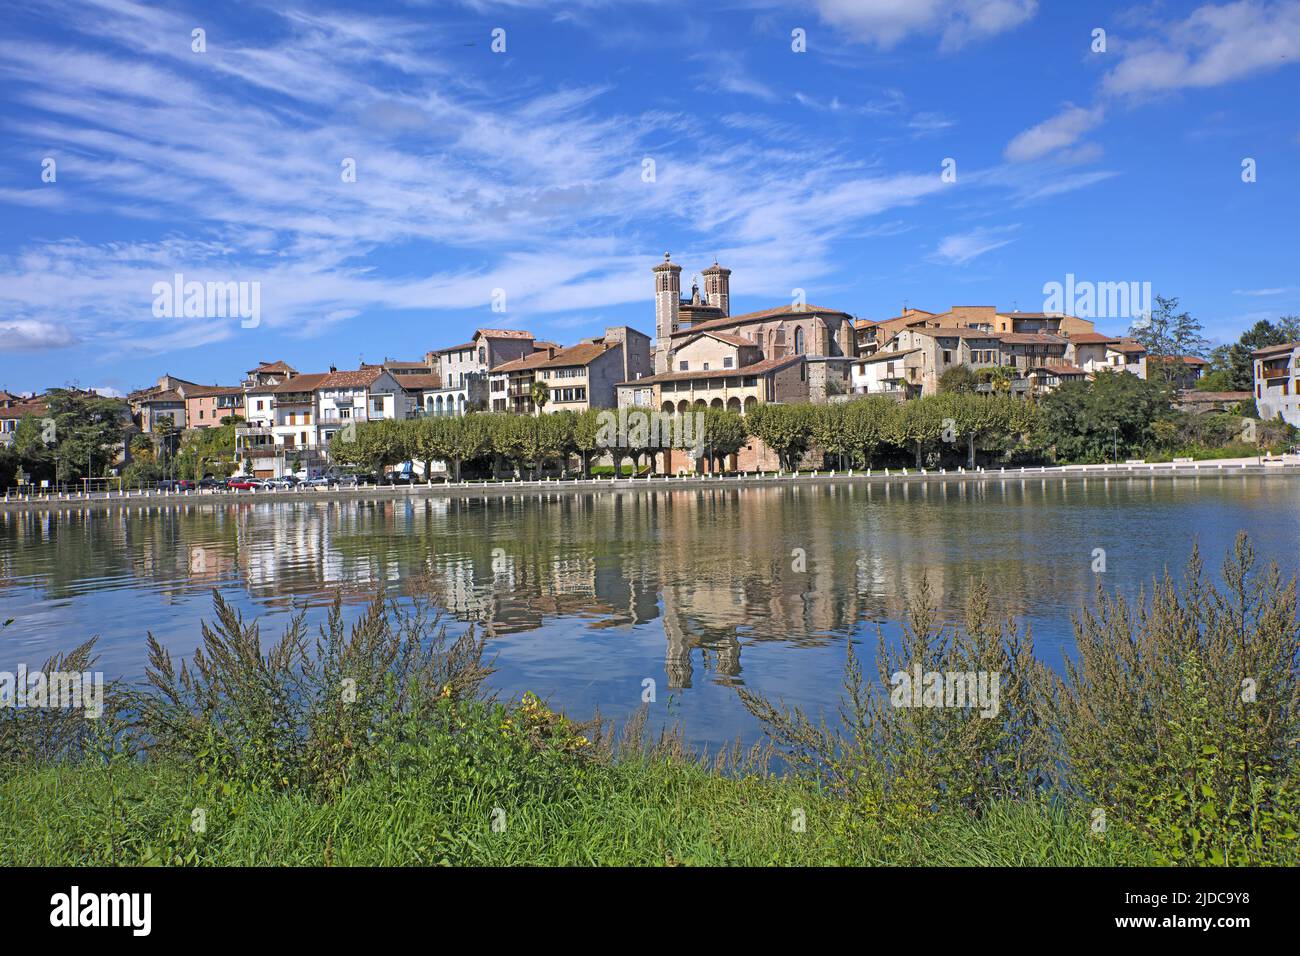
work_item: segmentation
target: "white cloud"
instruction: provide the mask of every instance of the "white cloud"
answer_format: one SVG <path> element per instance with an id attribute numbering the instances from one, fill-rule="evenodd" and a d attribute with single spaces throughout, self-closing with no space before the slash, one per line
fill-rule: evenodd
<path id="1" fill-rule="evenodd" d="M 26 351 L 67 347 L 75 343 L 75 336 L 65 327 L 59 324 L 34 320 L 16 320 L 12 321 L 0 321 L 0 342 L 3 342 L 5 350 Z"/>
<path id="2" fill-rule="evenodd" d="M 1146 19 L 1145 27 L 1160 34 L 1127 41 L 1121 36 L 1113 51 L 1120 61 L 1101 81 L 1098 105 L 1091 108 L 1069 105 L 1055 116 L 1016 135 L 1005 148 L 1005 157 L 1014 163 L 1035 160 L 1071 146 L 1102 122 L 1108 103 L 1186 88 L 1214 87 L 1256 73 L 1295 63 L 1300 57 L 1300 0 L 1269 2 L 1242 0 L 1221 5 L 1207 4 L 1196 9 L 1186 19 L 1162 26 Z M 1074 156 L 1075 163 L 1098 156 L 1096 148 Z"/>
<path id="3" fill-rule="evenodd" d="M 1103 91 L 1110 95 L 1141 95 L 1194 87 L 1214 87 L 1258 72 L 1294 64 L 1300 57 L 1300 2 L 1289 0 L 1274 2 L 1243 1 L 1200 7 L 1184 20 L 1171 24 L 1163 37 L 1149 38 L 1121 48 L 1121 61 L 1103 80 Z"/>
<path id="4" fill-rule="evenodd" d="M 998 248 L 1005 246 L 1015 240 L 1007 235 L 1018 228 L 1019 224 L 998 227 L 982 227 L 963 233 L 948 235 L 942 239 L 934 254 L 935 258 L 957 265 L 961 265 Z"/>
<path id="5" fill-rule="evenodd" d="M 1010 141 L 1003 154 L 1010 162 L 1024 162 L 1039 159 L 1053 152 L 1072 145 L 1101 122 L 1105 113 L 1101 108 L 1089 109 L 1069 105 L 1056 115 L 1020 133 Z"/>
<path id="6" fill-rule="evenodd" d="M 1287 294 L 1296 291 L 1296 287 L 1276 287 L 1274 288 L 1244 289 L 1236 289 L 1233 294 L 1256 297 L 1266 297 Z"/>
<path id="7" fill-rule="evenodd" d="M 870 0 L 816 0 L 817 11 L 825 21 L 858 41 L 884 49 L 892 48 L 913 34 L 940 34 L 942 48 L 951 49 L 1013 29 L 1032 18 L 1037 13 L 1037 0 Z"/>

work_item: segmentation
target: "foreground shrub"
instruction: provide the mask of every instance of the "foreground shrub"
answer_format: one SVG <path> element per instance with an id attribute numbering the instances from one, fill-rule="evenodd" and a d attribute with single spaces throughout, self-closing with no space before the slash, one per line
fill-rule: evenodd
<path id="1" fill-rule="evenodd" d="M 1121 597 L 1098 594 L 1096 609 L 1084 612 L 1076 621 L 1077 660 L 1068 662 L 1063 677 L 1053 679 L 1048 704 L 1063 748 L 1056 778 L 1061 789 L 1103 812 L 1105 824 L 1139 831 L 1154 843 L 1167 861 L 1206 864 L 1296 862 L 1300 768 L 1300 636 L 1294 579 L 1283 582 L 1276 565 L 1257 573 L 1254 553 L 1243 534 L 1223 563 L 1221 588 L 1205 580 L 1199 553 L 1192 553 L 1181 592 L 1167 574 L 1132 606 Z"/>
<path id="2" fill-rule="evenodd" d="M 1294 579 L 1283 583 L 1276 564 L 1259 575 L 1249 543 L 1242 535 L 1224 563 L 1222 589 L 1204 579 L 1199 554 L 1193 553 L 1182 591 L 1167 576 L 1131 606 L 1121 597 L 1098 593 L 1096 608 L 1076 618 L 1077 655 L 1058 677 L 1033 658 L 1031 637 L 992 619 L 985 587 L 975 585 L 962 627 L 940 627 L 924 582 L 908 612 L 901 643 L 892 647 L 881 638 L 874 682 L 866 682 L 850 646 L 838 727 L 741 689 L 741 700 L 762 723 L 795 772 L 850 801 L 861 814 L 905 834 L 936 811 L 961 809 L 978 817 L 995 801 L 1063 797 L 1096 840 L 1137 838 L 1167 864 L 1295 864 L 1300 861 L 1300 756 L 1300 636 Z M 925 673 L 997 672 L 1001 677 L 1001 709 L 986 717 L 977 708 L 895 706 L 894 676 L 918 668 Z"/>
<path id="3" fill-rule="evenodd" d="M 880 634 L 875 681 L 866 680 L 850 644 L 838 726 L 812 721 L 801 709 L 776 705 L 745 689 L 738 691 L 744 706 L 762 722 L 793 768 L 855 804 L 869 818 L 888 827 L 915 825 L 938 809 L 962 809 L 978 816 L 996 799 L 1027 799 L 1038 792 L 1048 744 L 1035 703 L 1043 680 L 1043 666 L 1033 658 L 1032 636 L 1009 622 L 1004 625 L 992 617 L 985 584 L 973 587 L 963 627 L 946 627 L 937 620 L 928 583 L 924 579 L 904 621 L 902 640 L 892 647 Z M 895 706 L 895 674 L 913 675 L 918 667 L 922 674 L 981 673 L 1000 677 L 996 712 L 986 717 L 979 707 Z"/>
<path id="4" fill-rule="evenodd" d="M 154 758 L 191 763 L 202 771 L 253 789 L 305 789 L 323 797 L 334 792 L 373 758 L 383 754 L 433 714 L 440 702 L 474 699 L 492 668 L 483 662 L 483 644 L 471 629 L 449 643 L 445 627 L 420 598 L 406 610 L 378 595 L 350 630 L 344 623 L 340 598 L 336 599 L 313 642 L 300 614 L 292 620 L 281 639 L 263 654 L 257 623 L 247 623 L 214 591 L 215 625 L 202 625 L 202 645 L 178 672 L 169 653 L 150 634 L 147 679 L 152 692 L 140 695 L 138 726 L 144 751 Z"/>

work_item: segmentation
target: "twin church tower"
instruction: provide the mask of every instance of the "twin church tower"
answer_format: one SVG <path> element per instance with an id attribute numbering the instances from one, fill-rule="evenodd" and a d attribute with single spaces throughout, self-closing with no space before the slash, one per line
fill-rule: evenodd
<path id="1" fill-rule="evenodd" d="M 673 334 L 706 321 L 728 318 L 730 314 L 729 291 L 730 270 L 722 267 L 716 262 L 701 274 L 704 285 L 702 296 L 698 285 L 693 284 L 690 297 L 682 298 L 680 282 L 681 267 L 670 260 L 670 253 L 665 253 L 663 262 L 654 267 L 656 321 L 655 374 L 669 372 L 668 361 Z"/>

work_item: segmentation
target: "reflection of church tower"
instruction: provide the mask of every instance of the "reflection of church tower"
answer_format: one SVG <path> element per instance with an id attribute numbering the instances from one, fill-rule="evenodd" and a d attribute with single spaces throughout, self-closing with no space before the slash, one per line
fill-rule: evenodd
<path id="1" fill-rule="evenodd" d="M 654 267 L 655 279 L 656 334 L 655 355 L 655 373 L 660 374 L 668 371 L 668 353 L 671 346 L 671 334 L 678 329 L 680 302 L 680 277 L 681 267 L 670 261 L 670 255 L 666 251 L 663 262 Z"/>
<path id="2" fill-rule="evenodd" d="M 703 272 L 705 299 L 709 305 L 719 308 L 724 316 L 729 316 L 729 278 L 732 271 L 719 266 L 716 259 L 712 266 Z"/>
<path id="3" fill-rule="evenodd" d="M 673 690 L 690 688 L 692 677 L 691 647 L 683 626 L 684 617 L 677 605 L 675 590 L 672 586 L 665 586 L 662 593 L 663 605 L 662 619 L 666 643 L 665 667 L 668 678 L 668 687 Z"/>

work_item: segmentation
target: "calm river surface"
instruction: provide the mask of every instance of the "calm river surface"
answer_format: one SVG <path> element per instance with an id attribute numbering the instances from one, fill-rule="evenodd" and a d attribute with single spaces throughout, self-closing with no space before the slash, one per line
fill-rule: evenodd
<path id="1" fill-rule="evenodd" d="M 416 577 L 427 576 L 455 629 L 475 621 L 492 627 L 498 690 L 514 696 L 529 688 L 578 718 L 596 709 L 620 720 L 640 705 L 643 678 L 658 683 L 654 718 L 682 721 L 691 740 L 711 744 L 756 734 L 733 689 L 740 684 L 817 709 L 834 705 L 848 641 L 870 656 L 879 625 L 894 634 L 907 596 L 926 575 L 946 614 L 959 615 L 972 577 L 983 575 L 992 587 L 995 606 L 1032 626 L 1039 655 L 1056 667 L 1074 642 L 1070 614 L 1092 598 L 1094 548 L 1106 549 L 1105 585 L 1131 593 L 1166 567 L 1180 575 L 1194 540 L 1215 571 L 1238 530 L 1249 532 L 1260 559 L 1277 561 L 1286 575 L 1296 575 L 1300 550 L 1300 481 L 1283 477 L 1167 480 L 1011 481 L 963 485 L 764 488 L 549 497 L 543 500 L 238 503 L 82 514 L 0 513 L 0 619 L 14 619 L 0 634 L 0 671 L 32 666 L 97 634 L 101 668 L 111 676 L 141 677 L 149 630 L 176 656 L 190 655 L 199 638 L 199 621 L 211 615 L 211 589 L 263 624 L 264 643 L 277 634 L 296 606 L 308 605 L 315 619 L 339 589 L 356 609 L 379 586 L 398 596 Z"/>

